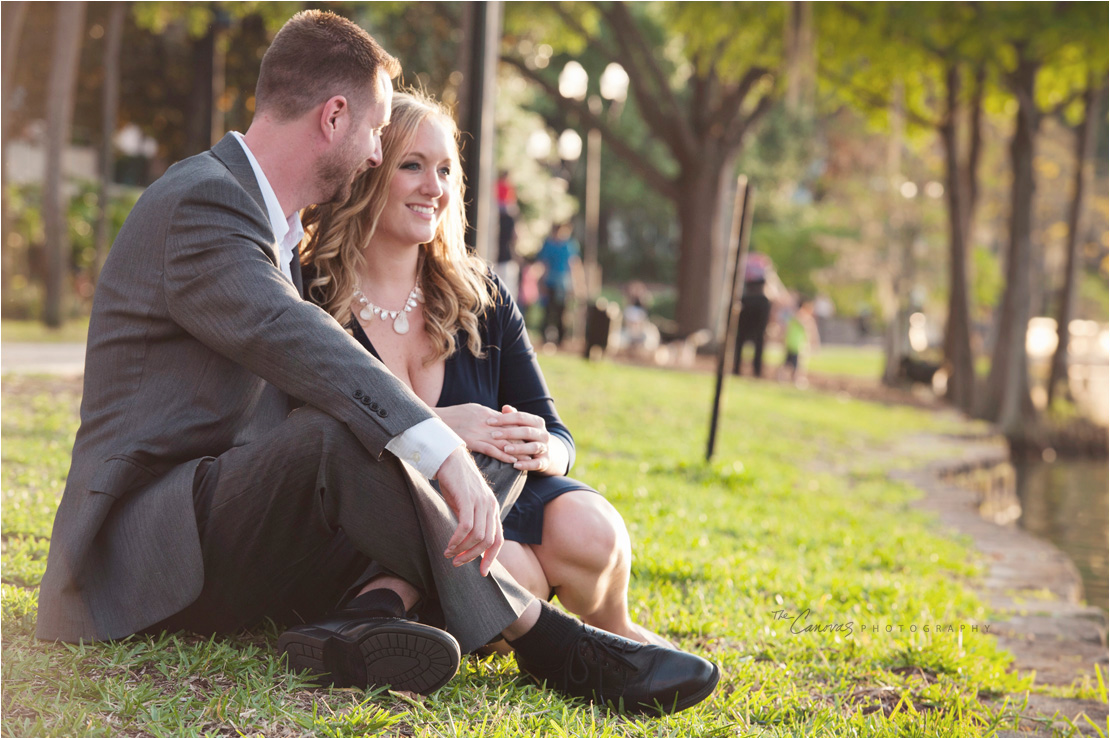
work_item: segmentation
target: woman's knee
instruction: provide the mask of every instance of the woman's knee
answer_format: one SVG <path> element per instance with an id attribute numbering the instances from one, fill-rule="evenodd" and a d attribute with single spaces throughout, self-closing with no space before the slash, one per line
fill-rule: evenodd
<path id="1" fill-rule="evenodd" d="M 581 564 L 596 568 L 610 568 L 628 560 L 630 556 L 630 546 L 628 534 L 623 519 L 613 506 L 602 496 L 590 491 L 579 490 L 565 493 L 545 506 L 544 534 L 542 547 L 545 551 L 559 553 Z"/>

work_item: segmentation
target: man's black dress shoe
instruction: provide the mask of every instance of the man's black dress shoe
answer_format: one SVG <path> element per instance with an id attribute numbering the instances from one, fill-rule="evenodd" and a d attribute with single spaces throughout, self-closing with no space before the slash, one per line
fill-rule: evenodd
<path id="1" fill-rule="evenodd" d="M 516 658 L 521 669 L 537 681 L 546 681 L 548 686 L 571 696 L 580 697 L 611 705 L 619 710 L 634 712 L 676 712 L 696 705 L 712 693 L 720 677 L 717 666 L 698 656 L 680 651 L 643 644 L 583 625 L 580 635 L 569 650 L 561 669 L 549 672 L 533 668 L 517 653 Z"/>
<path id="2" fill-rule="evenodd" d="M 460 661 L 460 648 L 455 638 L 445 631 L 407 620 L 364 611 L 341 610 L 319 621 L 290 628 L 278 639 L 277 650 L 287 655 L 288 665 L 294 671 L 308 670 L 320 675 L 317 684 L 364 688 L 387 685 L 395 690 L 429 694 L 446 684 L 457 672 Z"/>

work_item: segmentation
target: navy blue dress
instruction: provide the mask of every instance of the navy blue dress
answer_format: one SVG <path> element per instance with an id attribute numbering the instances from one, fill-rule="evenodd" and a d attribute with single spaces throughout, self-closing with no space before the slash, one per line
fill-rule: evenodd
<path id="1" fill-rule="evenodd" d="M 497 411 L 505 404 L 544 419 L 548 433 L 565 440 L 570 453 L 570 466 L 574 461 L 574 444 L 572 436 L 559 417 L 540 369 L 521 314 L 512 298 L 495 275 L 489 274 L 495 288 L 494 304 L 481 319 L 479 327 L 485 358 L 475 358 L 466 347 L 466 337 L 461 331 L 455 336 L 456 350 L 446 361 L 443 387 L 436 406 L 440 408 L 476 402 Z M 527 544 L 542 543 L 544 506 L 563 493 L 574 490 L 593 491 L 589 486 L 572 478 L 529 473 L 523 491 L 503 522 L 505 539 Z M 354 337 L 377 358 L 382 359 L 356 319 L 351 327 Z"/>

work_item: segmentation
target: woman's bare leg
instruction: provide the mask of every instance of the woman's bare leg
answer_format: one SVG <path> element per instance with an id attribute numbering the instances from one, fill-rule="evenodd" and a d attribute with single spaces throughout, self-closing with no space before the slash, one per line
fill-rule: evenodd
<path id="1" fill-rule="evenodd" d="M 536 597 L 545 601 L 550 597 L 551 587 L 531 545 L 506 540 L 498 556 L 498 560 L 521 586 Z"/>
<path id="2" fill-rule="evenodd" d="M 538 598 L 546 601 L 550 596 L 551 588 L 533 550 L 531 545 L 506 540 L 498 556 L 498 560 L 521 586 Z M 505 640 L 499 640 L 478 650 L 479 655 L 498 654 L 509 654 L 512 650 Z"/>
<path id="3" fill-rule="evenodd" d="M 590 625 L 640 642 L 671 646 L 665 639 L 632 622 L 628 611 L 627 596 L 632 556 L 629 536 L 622 517 L 608 501 L 594 492 L 579 490 L 562 494 L 545 506 L 543 543 L 530 548 L 564 607 Z"/>

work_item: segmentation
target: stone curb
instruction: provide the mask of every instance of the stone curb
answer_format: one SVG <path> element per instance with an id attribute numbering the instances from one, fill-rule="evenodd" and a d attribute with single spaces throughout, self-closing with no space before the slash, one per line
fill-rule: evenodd
<path id="1" fill-rule="evenodd" d="M 932 436 L 924 443 L 945 452 L 947 457 L 912 470 L 895 470 L 890 478 L 910 484 L 925 493 L 913 506 L 934 514 L 944 526 L 970 538 L 988 563 L 988 573 L 976 590 L 1002 619 L 992 625 L 1002 647 L 1014 654 L 1013 671 L 1035 672 L 1036 684 L 1066 687 L 1083 676 L 1092 676 L 1096 667 L 1107 673 L 1107 616 L 1100 608 L 1081 604 L 1082 580 L 1073 562 L 1055 546 L 1013 525 L 998 525 L 979 514 L 979 495 L 945 480 L 957 474 L 1009 464 L 1009 452 L 1003 438 L 990 436 L 951 438 Z M 1029 695 L 1023 715 L 1031 731 L 1013 734 L 1053 736 L 1052 726 L 1066 730 L 1071 728 L 1061 717 L 1069 718 L 1084 734 L 1098 735 L 1081 715 L 1089 717 L 1096 725 L 1107 726 L 1108 714 L 1106 702 Z M 924 440 L 918 437 L 908 440 L 919 450 Z M 1013 695 L 1020 705 L 1026 695 Z"/>

